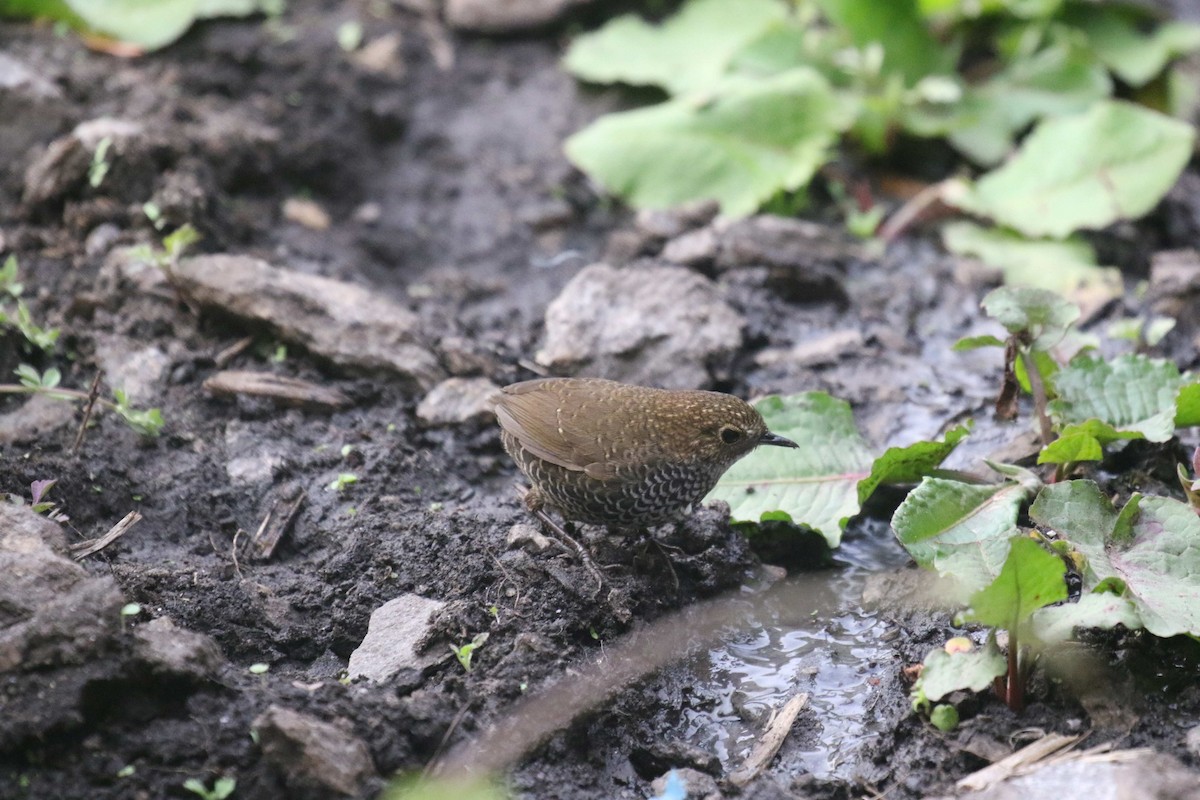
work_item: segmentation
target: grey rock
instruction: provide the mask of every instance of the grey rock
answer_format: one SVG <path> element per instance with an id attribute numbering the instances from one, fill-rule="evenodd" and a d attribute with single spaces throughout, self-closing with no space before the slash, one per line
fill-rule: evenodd
<path id="1" fill-rule="evenodd" d="M 444 16 L 449 26 L 458 30 L 479 33 L 510 33 L 542 27 L 559 19 L 569 10 L 590 0 L 444 0 Z"/>
<path id="2" fill-rule="evenodd" d="M 1096 754 L 1078 753 L 1067 759 L 1049 759 L 1033 769 L 991 785 L 980 791 L 959 793 L 955 797 L 976 800 L 1025 800 L 1029 798 L 1075 797 L 1110 798 L 1117 800 L 1200 800 L 1200 772 L 1189 769 L 1172 756 L 1147 750 L 1127 750 Z"/>
<path id="3" fill-rule="evenodd" d="M 137 627 L 134 631 L 136 657 L 155 675 L 186 678 L 197 681 L 213 677 L 225 659 L 215 641 L 207 635 L 177 627 L 169 618 L 161 617 Z"/>
<path id="4" fill-rule="evenodd" d="M 346 796 L 362 794 L 365 783 L 378 776 L 369 749 L 363 740 L 334 724 L 273 704 L 253 722 L 265 758 L 280 774 L 284 782 L 297 797 L 327 797 L 330 792 Z"/>
<path id="5" fill-rule="evenodd" d="M 1200 757 L 1200 724 L 1189 729 L 1185 738 L 1185 744 L 1189 752 L 1195 757 Z"/>
<path id="6" fill-rule="evenodd" d="M 411 594 L 405 594 L 393 599 L 378 608 L 372 613 L 364 640 L 350 656 L 348 668 L 349 678 L 366 677 L 373 681 L 384 681 L 405 668 L 422 670 L 444 658 L 443 652 L 421 653 L 419 648 L 431 631 L 433 617 L 444 607 L 445 603 Z"/>
<path id="7" fill-rule="evenodd" d="M 537 529 L 534 525 L 527 523 L 517 523 L 511 527 L 506 537 L 506 544 L 508 548 L 527 548 L 534 552 L 544 552 L 552 546 L 551 540 Z"/>
<path id="8" fill-rule="evenodd" d="M 545 347 L 536 355 L 539 362 L 556 371 L 602 377 L 665 388 L 695 388 L 711 385 L 710 367 L 727 361 L 742 343 L 743 318 L 721 298 L 716 284 L 701 275 L 676 266 L 633 266 L 618 270 L 605 264 L 593 264 L 576 275 L 547 309 Z"/>
<path id="9" fill-rule="evenodd" d="M 95 658 L 119 632 L 119 611 L 124 601 L 111 577 L 93 577 L 66 556 L 66 543 L 61 527 L 23 506 L 0 503 L 0 618 L 0 673 L 84 663 Z"/>
<path id="10" fill-rule="evenodd" d="M 163 380 L 171 363 L 170 357 L 155 345 L 138 348 L 134 347 L 136 340 L 113 336 L 101 336 L 96 338 L 96 358 L 105 374 L 108 384 L 125 392 L 130 403 L 134 406 L 158 405 L 161 401 Z"/>
<path id="11" fill-rule="evenodd" d="M 44 438 L 50 434 L 74 422 L 76 408 L 73 403 L 53 399 L 44 395 L 32 395 L 20 406 L 13 411 L 0 415 L 0 444 L 8 444 Z"/>
<path id="12" fill-rule="evenodd" d="M 7 184 L 11 179 L 15 184 L 19 179 L 30 149 L 53 137 L 63 129 L 68 117 L 68 105 L 62 91 L 52 82 L 10 55 L 0 53 L 0 180 Z"/>
<path id="13" fill-rule="evenodd" d="M 838 229 L 807 221 L 770 215 L 759 215 L 741 219 L 718 218 L 706 227 L 686 232 L 667 242 L 662 251 L 662 257 L 669 262 L 715 270 L 719 272 L 749 267 L 766 268 L 764 284 L 772 291 L 791 302 L 812 302 L 830 299 L 846 302 L 842 279 L 845 268 L 850 262 L 865 258 L 863 248 Z"/>
<path id="14" fill-rule="evenodd" d="M 225 433 L 226 471 L 231 483 L 238 486 L 250 486 L 269 483 L 273 480 L 277 470 L 282 467 L 286 459 L 285 447 L 274 445 L 274 440 L 255 425 L 238 420 L 230 420 L 226 425 Z"/>
<path id="15" fill-rule="evenodd" d="M 491 414 L 491 399 L 498 391 L 498 387 L 487 378 L 450 378 L 436 385 L 419 404 L 416 413 L 419 420 L 430 426 L 468 423 L 488 418 Z"/>
<path id="16" fill-rule="evenodd" d="M 212 255 L 183 259 L 173 273 L 183 293 L 203 306 L 214 307 L 252 323 L 269 325 L 279 339 L 300 345 L 338 365 L 359 371 L 393 373 L 413 386 L 427 390 L 444 376 L 437 360 L 421 333 L 418 318 L 412 312 L 376 293 L 352 284 L 279 268 L 257 259 L 234 255 Z"/>

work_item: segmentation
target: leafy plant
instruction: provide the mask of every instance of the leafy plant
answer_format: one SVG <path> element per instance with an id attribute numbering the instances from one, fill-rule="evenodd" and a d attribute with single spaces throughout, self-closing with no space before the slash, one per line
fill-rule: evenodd
<path id="1" fill-rule="evenodd" d="M 25 285 L 18 280 L 19 266 L 15 256 L 11 254 L 0 268 L 0 326 L 6 325 L 15 328 L 29 345 L 47 352 L 53 352 L 60 334 L 60 330 L 53 328 L 43 328 L 35 323 L 29 310 L 21 298 Z M 15 300 L 15 312 L 6 302 L 10 299 Z"/>
<path id="2" fill-rule="evenodd" d="M 490 635 L 486 631 L 475 636 L 472 641 L 459 646 L 449 645 L 450 650 L 455 656 L 464 670 L 469 673 L 472 669 L 472 657 L 475 650 L 486 642 Z"/>
<path id="3" fill-rule="evenodd" d="M 1005 341 L 993 336 L 970 337 L 957 343 L 954 349 L 963 350 L 993 346 L 1004 347 L 1004 379 L 997 403 L 997 416 L 1008 420 L 1016 416 L 1020 391 L 1031 392 L 1043 444 L 1037 463 L 1056 465 L 1056 477 L 1062 478 L 1081 462 L 1101 460 L 1106 446 L 1122 440 L 1141 439 L 1163 443 L 1172 437 L 1176 428 L 1200 424 L 1200 379 L 1180 372 L 1173 363 L 1140 355 L 1122 355 L 1108 361 L 1090 354 L 1086 346 L 1063 365 L 1056 357 L 1056 348 L 1067 339 L 1080 309 L 1050 291 L 1006 286 L 989 293 L 982 302 L 987 313 L 1005 327 L 1009 334 Z"/>
<path id="4" fill-rule="evenodd" d="M 161 269 L 166 275 L 168 280 L 172 279 L 174 269 L 187 250 L 201 239 L 199 232 L 188 222 L 162 238 L 162 248 L 155 248 L 149 245 L 141 245 L 132 249 L 131 256 Z M 157 207 L 147 203 L 147 206 L 154 208 L 153 215 L 147 209 L 147 217 L 159 228 L 162 219 L 158 214 Z"/>
<path id="5" fill-rule="evenodd" d="M 912 483 L 934 470 L 969 432 L 966 426 L 955 427 L 939 442 L 922 441 L 903 448 L 892 448 L 875 458 L 858 432 L 848 404 L 819 391 L 786 396 L 768 396 L 755 404 L 771 430 L 805 444 L 803 448 L 776 454 L 759 449 L 727 471 L 707 499 L 721 499 L 730 505 L 733 522 L 787 521 L 805 525 L 822 534 L 830 547 L 837 547 L 846 523 L 882 483 Z"/>
<path id="6" fill-rule="evenodd" d="M 114 390 L 114 399 L 110 401 L 86 392 L 60 387 L 61 375 L 57 369 L 52 367 L 40 373 L 29 364 L 20 364 L 15 371 L 19 384 L 0 384 L 0 394 L 39 394 L 54 400 L 78 401 L 89 405 L 93 403 L 116 413 L 132 429 L 143 436 L 154 437 L 160 434 L 165 424 L 160 408 L 137 409 L 130 406 L 126 393 L 121 389 Z"/>
<path id="7" fill-rule="evenodd" d="M 351 486 L 359 481 L 358 475 L 352 473 L 340 473 L 327 487 L 328 490 L 340 493 L 344 492 Z"/>
<path id="8" fill-rule="evenodd" d="M 57 502 L 47 499 L 50 491 L 57 484 L 57 479 L 34 480 L 30 486 L 30 508 L 36 513 L 42 514 L 52 521 L 64 523 L 70 519 L 58 506 Z M 9 501 L 19 505 L 24 505 L 24 499 L 17 495 L 9 494 Z"/>
<path id="9" fill-rule="evenodd" d="M 1147 106 L 1114 99 L 1120 84 L 1134 96 L 1158 78 L 1181 80 L 1171 62 L 1200 48 L 1200 26 L 1158 22 L 1148 13 L 1117 3 L 1041 2 L 948 3 L 925 0 L 739 0 L 691 0 L 657 26 L 628 14 L 574 40 L 563 62 L 582 81 L 656 87 L 667 95 L 658 105 L 606 115 L 567 141 L 568 158 L 605 188 L 637 207 L 660 207 L 713 198 L 726 214 L 747 214 L 785 193 L 802 191 L 839 144 L 885 153 L 900 135 L 944 139 L 984 173 L 978 180 L 949 180 L 929 196 L 996 223 L 994 231 L 972 226 L 947 229 L 946 245 L 958 253 L 973 254 L 1005 270 L 1007 281 L 1071 291 L 1119 292 L 1112 270 L 1101 270 L 1089 245 L 1077 240 L 1061 241 L 1076 231 L 1143 215 L 1171 188 L 1191 154 L 1195 134 L 1191 126 Z M 1065 253 L 1065 265 L 1042 270 L 1026 264 L 1030 253 L 1047 262 Z M 1167 108 L 1186 117 L 1189 108 Z M 855 220 L 866 231 L 870 219 Z"/>
<path id="10" fill-rule="evenodd" d="M 990 627 L 989 645 L 972 658 L 931 655 L 913 692 L 914 708 L 929 710 L 928 704 L 960 689 L 979 691 L 984 678 L 995 679 L 997 692 L 1014 710 L 1022 707 L 1026 682 L 1039 657 L 1050 647 L 1072 637 L 1077 628 L 1144 628 L 1155 636 L 1200 635 L 1200 553 L 1186 543 L 1200 538 L 1200 519 L 1186 504 L 1169 498 L 1133 495 L 1119 513 L 1094 482 L 1077 480 L 1042 487 L 1031 473 L 1006 469 L 1018 478 L 985 492 L 984 487 L 927 479 L 898 507 L 892 523 L 899 541 L 920 565 L 938 571 L 956 587 L 947 597 L 966 597 L 963 619 Z M 1043 532 L 1024 531 L 1017 527 L 1019 511 L 1036 491 L 1029 515 Z M 1007 657 L 999 662 L 994 655 L 996 630 L 1007 632 Z M 1072 600 L 1064 575 L 1077 574 L 1082 594 Z"/>

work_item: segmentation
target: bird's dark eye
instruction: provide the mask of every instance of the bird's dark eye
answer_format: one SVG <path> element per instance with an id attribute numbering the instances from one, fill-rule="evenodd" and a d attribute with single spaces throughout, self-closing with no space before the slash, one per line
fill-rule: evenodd
<path id="1" fill-rule="evenodd" d="M 743 433 L 738 429 L 731 427 L 723 427 L 720 432 L 720 436 L 723 442 L 727 444 L 733 444 L 739 441 L 743 437 Z"/>

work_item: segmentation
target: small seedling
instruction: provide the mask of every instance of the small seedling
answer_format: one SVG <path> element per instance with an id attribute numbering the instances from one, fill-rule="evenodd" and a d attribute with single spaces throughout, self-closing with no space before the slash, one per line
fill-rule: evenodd
<path id="1" fill-rule="evenodd" d="M 198 795 L 204 800 L 226 800 L 236 789 L 237 782 L 235 778 L 223 776 L 217 779 L 210 790 L 201 780 L 195 778 L 187 779 L 182 787 Z"/>
<path id="2" fill-rule="evenodd" d="M 133 776 L 136 771 L 136 767 L 131 764 L 121 768 L 115 775 L 119 778 L 125 778 Z"/>
<path id="3" fill-rule="evenodd" d="M 57 484 L 57 478 L 47 480 L 40 480 L 32 482 L 30 487 L 31 509 L 37 513 L 43 514 L 50 520 L 61 523 L 69 521 L 69 517 L 58 508 L 57 503 L 46 499 L 50 491 Z"/>
<path id="4" fill-rule="evenodd" d="M 126 621 L 131 618 L 136 616 L 141 613 L 142 607 L 137 603 L 127 603 L 120 610 L 120 618 L 122 633 L 126 632 Z"/>
<path id="5" fill-rule="evenodd" d="M 202 238 L 199 233 L 190 223 L 186 223 L 163 238 L 160 249 L 147 245 L 141 245 L 131 250 L 131 256 L 143 262 L 157 267 L 163 271 L 169 282 L 174 283 L 174 269 L 187 250 Z M 157 206 L 147 203 L 142 207 L 156 227 L 160 229 L 165 222 L 158 214 Z"/>
<path id="6" fill-rule="evenodd" d="M 464 670 L 469 673 L 472 669 L 472 657 L 475 650 L 486 642 L 489 636 L 486 631 L 475 636 L 471 642 L 457 647 L 453 645 L 449 645 L 450 650 L 455 656 Z"/>
<path id="7" fill-rule="evenodd" d="M 93 189 L 98 188 L 103 182 L 110 168 L 110 163 L 107 157 L 112 144 L 112 137 L 104 137 L 99 142 L 94 152 L 88 175 L 89 184 Z"/>
<path id="8" fill-rule="evenodd" d="M 359 480 L 358 476 L 353 473 L 341 473 L 327 486 L 327 490 L 343 493 L 351 486 L 357 483 Z"/>
<path id="9" fill-rule="evenodd" d="M 264 675 L 270 670 L 270 664 L 259 662 L 249 666 L 248 670 L 251 674 L 258 675 Z"/>

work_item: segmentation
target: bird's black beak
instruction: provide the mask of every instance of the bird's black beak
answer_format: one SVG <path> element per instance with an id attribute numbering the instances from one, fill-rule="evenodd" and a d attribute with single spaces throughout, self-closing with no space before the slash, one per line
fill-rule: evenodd
<path id="1" fill-rule="evenodd" d="M 798 448 L 797 444 L 791 440 L 768 431 L 761 436 L 758 443 L 764 445 L 770 445 L 794 448 Z"/>

